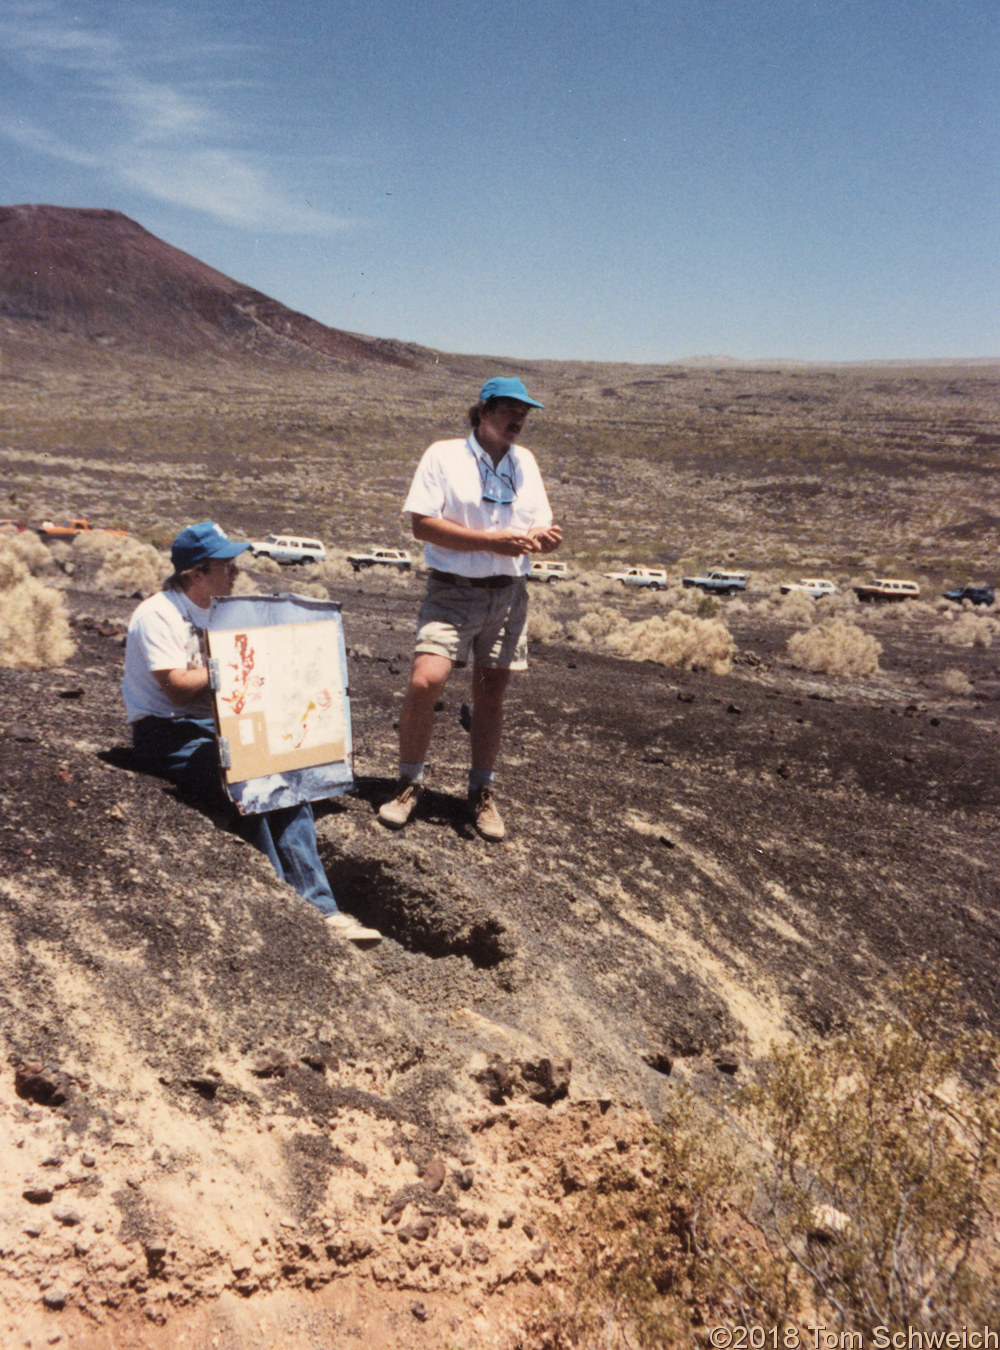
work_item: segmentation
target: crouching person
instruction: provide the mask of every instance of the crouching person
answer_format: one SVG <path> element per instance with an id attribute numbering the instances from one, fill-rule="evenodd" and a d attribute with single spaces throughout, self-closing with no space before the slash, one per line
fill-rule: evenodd
<path id="1" fill-rule="evenodd" d="M 204 643 L 212 598 L 230 595 L 238 572 L 237 557 L 250 546 L 230 540 L 215 522 L 205 521 L 185 528 L 173 541 L 171 552 L 173 571 L 160 592 L 143 601 L 132 615 L 127 634 L 123 694 L 136 759 L 144 770 L 164 777 L 232 816 L 239 834 L 266 855 L 277 875 L 320 911 L 333 933 L 355 943 L 377 943 L 382 935 L 339 910 L 318 854 L 313 811 L 308 802 L 255 815 L 240 815 L 222 787 Z"/>

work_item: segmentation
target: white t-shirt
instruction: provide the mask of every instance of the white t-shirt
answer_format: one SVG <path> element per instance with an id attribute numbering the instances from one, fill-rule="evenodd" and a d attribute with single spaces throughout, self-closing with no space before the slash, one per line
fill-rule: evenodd
<path id="1" fill-rule="evenodd" d="M 170 719 L 211 716 L 211 696 L 208 691 L 182 708 L 170 701 L 154 677 L 152 671 L 199 668 L 205 664 L 203 635 L 208 625 L 209 610 L 194 605 L 182 591 L 160 591 L 142 602 L 133 613 L 127 632 L 124 676 L 122 690 L 129 725 L 147 716 Z"/>
<path id="2" fill-rule="evenodd" d="M 496 467 L 471 432 L 467 438 L 434 442 L 422 455 L 403 508 L 404 513 L 441 518 L 477 530 L 547 527 L 552 523 L 552 513 L 537 463 L 531 451 L 514 444 Z M 423 554 L 428 567 L 468 577 L 480 577 L 500 574 L 518 576 L 528 573 L 531 556 L 505 557 L 485 551 L 463 552 L 426 543 Z M 513 497 L 510 502 L 484 500 L 485 490 L 492 496 Z"/>

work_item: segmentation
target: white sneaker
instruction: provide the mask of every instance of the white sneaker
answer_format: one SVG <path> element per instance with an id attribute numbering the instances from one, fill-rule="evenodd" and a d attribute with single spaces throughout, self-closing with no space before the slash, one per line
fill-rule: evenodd
<path id="1" fill-rule="evenodd" d="M 326 917 L 325 922 L 328 928 L 338 936 L 352 942 L 360 944 L 376 944 L 382 940 L 382 935 L 378 930 L 366 927 L 353 917 L 345 913 L 339 911 Z"/>

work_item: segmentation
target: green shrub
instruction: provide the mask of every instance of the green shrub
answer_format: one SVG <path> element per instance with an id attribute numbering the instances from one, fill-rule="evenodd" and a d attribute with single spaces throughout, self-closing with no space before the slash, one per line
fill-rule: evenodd
<path id="1" fill-rule="evenodd" d="M 776 1246 L 843 1327 L 871 1334 L 875 1328 L 946 1330 L 996 1316 L 1000 1261 L 993 1234 L 1000 1147 L 1000 1098 L 995 1081 L 1000 1048 L 992 1037 L 970 1031 L 964 1024 L 955 975 L 941 967 L 914 971 L 895 990 L 899 1010 L 873 1025 L 854 1027 L 824 1044 L 779 1050 L 764 1081 L 746 1095 L 747 1115 L 771 1154 L 761 1173 Z"/>
<path id="2" fill-rule="evenodd" d="M 552 1312 L 550 1346 L 659 1347 L 690 1343 L 713 1326 L 777 1327 L 779 1344 L 813 1345 L 816 1326 L 855 1336 L 854 1344 L 871 1344 L 876 1329 L 948 1333 L 997 1320 L 1000 1271 L 995 1225 L 1000 1177 L 1000 1094 L 997 1087 L 1000 1047 L 993 1037 L 968 1030 L 952 973 L 943 967 L 917 970 L 889 991 L 897 1002 L 894 1012 L 815 1044 L 792 1043 L 775 1051 L 760 1079 L 721 1111 L 684 1089 L 639 1156 L 607 1169 L 583 1197 L 562 1236 L 577 1251 L 579 1276 L 571 1311 Z"/>

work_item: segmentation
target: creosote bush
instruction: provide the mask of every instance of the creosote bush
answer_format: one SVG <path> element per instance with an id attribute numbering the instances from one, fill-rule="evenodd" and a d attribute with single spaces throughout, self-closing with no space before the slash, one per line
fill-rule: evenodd
<path id="1" fill-rule="evenodd" d="M 863 675 L 878 672 L 881 645 L 875 637 L 841 617 L 832 617 L 803 632 L 793 634 L 788 640 L 787 648 L 792 664 L 807 671 L 837 675 Z"/>
<path id="2" fill-rule="evenodd" d="M 32 575 L 26 557 L 32 557 L 40 567 L 43 562 L 42 556 L 20 546 L 18 539 L 0 543 L 0 665 L 10 668 L 37 669 L 59 666 L 70 657 L 75 649 L 70 632 L 64 597 Z M 48 551 L 38 542 L 39 547 L 48 561 Z"/>
<path id="3" fill-rule="evenodd" d="M 989 616 L 980 614 L 971 608 L 960 611 L 934 630 L 933 635 L 937 642 L 950 645 L 987 648 L 991 646 L 996 621 Z"/>
<path id="4" fill-rule="evenodd" d="M 546 1344 L 557 1350 L 689 1344 L 714 1325 L 779 1327 L 779 1344 L 812 1345 L 810 1326 L 853 1335 L 855 1344 L 872 1344 L 877 1331 L 906 1334 L 910 1328 L 945 1334 L 997 1320 L 1000 1265 L 995 1218 L 1000 1187 L 1000 1042 L 967 1028 L 954 974 L 938 967 L 917 969 L 889 989 L 896 1010 L 876 1021 L 854 1026 L 822 1043 L 788 1045 L 775 1051 L 757 1082 L 730 1101 L 728 1118 L 686 1089 L 641 1150 L 610 1166 L 578 1202 L 561 1238 L 572 1246 L 579 1275 L 572 1310 L 553 1313 Z"/>
<path id="5" fill-rule="evenodd" d="M 959 999 L 957 977 L 944 966 L 913 970 L 893 988 L 898 1010 L 873 1025 L 854 1027 L 825 1044 L 779 1050 L 764 1081 L 746 1094 L 744 1117 L 771 1155 L 761 1173 L 774 1244 L 787 1258 L 812 1294 L 830 1308 L 840 1326 L 872 1334 L 876 1327 L 946 1330 L 996 1316 L 1000 1258 L 996 1243 L 995 1218 L 1000 1178 L 1000 1045 L 993 1036 L 968 1029 Z"/>
<path id="6" fill-rule="evenodd" d="M 115 594 L 134 594 L 149 595 L 159 589 L 170 568 L 169 558 L 154 547 L 130 536 L 122 537 L 103 531 L 91 531 L 78 536 L 71 544 L 71 559 L 75 565 L 88 565 L 97 569 L 93 585 L 100 591 Z"/>
<path id="7" fill-rule="evenodd" d="M 974 687 L 964 672 L 956 668 L 950 668 L 942 673 L 940 680 L 942 686 L 948 693 L 958 696 L 965 696 L 974 692 Z"/>
<path id="8" fill-rule="evenodd" d="M 608 634 L 604 643 L 607 650 L 634 660 L 650 660 L 666 666 L 677 666 L 692 670 L 706 670 L 717 675 L 729 672 L 736 649 L 730 632 L 722 621 L 714 618 L 698 618 L 674 609 L 662 617 L 658 616 L 627 625 Z"/>
<path id="9" fill-rule="evenodd" d="M 677 609 L 639 621 L 630 622 L 615 608 L 605 605 L 588 610 L 567 625 L 566 631 L 571 640 L 583 646 L 597 642 L 607 651 L 631 660 L 656 662 L 663 665 L 722 674 L 729 671 L 736 648 L 729 630 L 720 619 L 700 617 Z"/>

